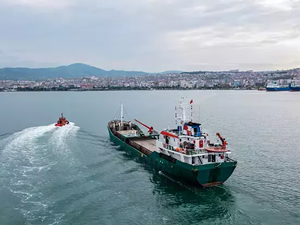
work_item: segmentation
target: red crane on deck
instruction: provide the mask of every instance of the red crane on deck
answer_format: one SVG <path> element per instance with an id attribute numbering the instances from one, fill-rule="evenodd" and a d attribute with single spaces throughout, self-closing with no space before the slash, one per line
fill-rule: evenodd
<path id="1" fill-rule="evenodd" d="M 218 136 L 222 143 L 222 148 L 224 148 L 225 150 L 227 143 L 227 141 L 226 143 L 225 138 L 224 138 L 219 134 L 221 133 L 216 133 L 217 137 Z"/>
<path id="2" fill-rule="evenodd" d="M 134 119 L 135 121 L 147 128 L 149 133 L 150 133 L 151 135 L 154 130 L 154 128 L 152 126 L 150 127 L 136 119 Z"/>

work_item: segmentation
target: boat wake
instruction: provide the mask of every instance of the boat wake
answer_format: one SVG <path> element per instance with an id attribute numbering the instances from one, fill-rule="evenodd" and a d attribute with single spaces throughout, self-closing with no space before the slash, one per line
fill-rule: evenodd
<path id="1" fill-rule="evenodd" d="M 48 153 L 52 149 L 55 153 L 59 153 L 59 149 L 63 151 L 68 150 L 70 153 L 71 151 L 67 143 L 71 143 L 75 136 L 77 132 L 80 128 L 73 123 L 71 123 L 67 126 L 61 127 L 56 127 L 52 124 L 45 126 L 34 127 L 25 129 L 19 132 L 17 132 L 0 141 L 0 150 L 2 157 L 7 158 L 7 162 L 14 161 L 17 159 L 19 159 L 24 162 L 29 162 L 29 164 L 35 165 L 40 164 L 43 158 L 43 153 Z"/>
<path id="2" fill-rule="evenodd" d="M 2 157 L 7 158 L 8 162 L 15 161 L 13 160 L 19 159 L 23 161 L 28 160 L 30 164 L 34 164 L 34 155 L 37 149 L 41 147 L 39 143 L 39 139 L 49 133 L 55 129 L 54 124 L 46 126 L 34 127 L 25 129 L 19 132 L 16 132 L 0 142 L 0 147 L 2 153 Z"/>
<path id="3" fill-rule="evenodd" d="M 67 157 L 70 161 L 71 157 L 72 153 L 72 146 L 74 143 L 76 135 L 77 132 L 80 128 L 73 123 L 70 122 L 70 124 L 66 126 L 60 127 L 57 128 L 52 135 L 48 143 L 54 154 L 59 155 L 64 158 Z"/>
<path id="4" fill-rule="evenodd" d="M 55 169 L 57 164 L 64 164 L 64 158 L 72 158 L 72 146 L 70 145 L 75 137 L 77 132 L 80 128 L 71 122 L 68 126 L 60 127 L 55 127 L 54 124 L 43 126 L 28 128 L 10 135 L 4 139 L 0 140 L 0 178 L 3 178 L 3 188 L 9 190 L 12 195 L 16 196 L 20 201 L 19 205 L 15 207 L 19 210 L 28 221 L 39 221 L 44 220 L 47 216 L 49 224 L 63 216 L 61 214 L 57 215 L 47 208 L 53 204 L 45 192 L 46 186 L 49 185 L 51 178 L 49 171 Z"/>

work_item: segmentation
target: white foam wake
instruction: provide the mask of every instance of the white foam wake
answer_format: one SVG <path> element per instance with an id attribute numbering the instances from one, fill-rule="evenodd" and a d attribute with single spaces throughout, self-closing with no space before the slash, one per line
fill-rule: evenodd
<path id="1" fill-rule="evenodd" d="M 61 155 L 62 156 L 66 156 L 70 157 L 72 154 L 72 147 L 74 147 L 75 138 L 77 132 L 80 128 L 73 123 L 70 122 L 69 125 L 57 128 L 49 140 L 49 145 L 55 154 Z"/>
<path id="2" fill-rule="evenodd" d="M 40 149 L 37 151 L 40 153 L 42 149 L 48 148 L 46 149 L 53 148 L 56 152 L 60 149 L 67 149 L 67 143 L 73 139 L 77 132 L 80 128 L 73 123 L 69 123 L 71 124 L 61 127 L 56 127 L 52 124 L 45 126 L 33 127 L 25 129 L 19 132 L 17 132 L 2 140 L 0 140 L 0 151 L 2 151 L 2 155 L 7 156 L 9 155 L 12 160 L 12 155 L 19 156 L 22 154 L 33 164 L 33 160 L 32 156 L 35 152 L 36 149 Z"/>
<path id="3" fill-rule="evenodd" d="M 26 157 L 33 163 L 31 160 L 33 159 L 30 156 L 38 146 L 36 142 L 37 142 L 39 138 L 43 136 L 47 133 L 53 131 L 55 128 L 54 124 L 50 124 L 52 125 L 28 128 L 21 131 L 13 134 L 0 142 L 0 149 L 4 149 L 2 153 L 4 156 L 8 155 L 12 157 L 15 155 L 20 156 L 21 154 Z"/>
<path id="4" fill-rule="evenodd" d="M 1 154 L 0 161 L 0 174 L 9 179 L 11 183 L 15 184 L 20 184 L 25 177 L 30 176 L 42 170 L 47 169 L 51 166 L 51 162 L 47 161 L 47 150 L 43 142 L 42 138 L 47 137 L 55 128 L 54 124 L 50 124 L 52 125 L 28 128 L 21 131 L 13 134 L 7 138 L 0 141 L 0 150 Z"/>
<path id="5" fill-rule="evenodd" d="M 63 158 L 72 158 L 72 146 L 69 145 L 74 139 L 79 128 L 74 123 L 70 123 L 69 125 L 61 127 L 56 127 L 52 124 L 45 126 L 34 127 L 25 129 L 19 132 L 14 133 L 5 139 L 0 140 L 0 176 L 4 181 L 2 185 L 11 191 L 16 196 L 20 199 L 21 203 L 20 210 L 29 221 L 35 220 L 43 215 L 47 215 L 49 214 L 48 206 L 51 206 L 51 202 L 44 193 L 44 186 L 49 184 L 49 171 L 57 167 L 55 166 L 63 160 L 61 156 L 66 156 Z M 56 219 L 57 215 L 48 215 Z"/>

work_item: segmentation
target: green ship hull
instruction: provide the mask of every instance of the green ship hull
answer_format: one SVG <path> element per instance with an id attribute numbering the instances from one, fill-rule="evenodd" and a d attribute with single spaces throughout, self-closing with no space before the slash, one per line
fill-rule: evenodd
<path id="1" fill-rule="evenodd" d="M 122 149 L 131 155 L 139 157 L 148 165 L 176 179 L 181 180 L 198 185 L 203 187 L 220 185 L 224 183 L 231 175 L 236 167 L 237 163 L 234 159 L 227 162 L 217 163 L 212 163 L 204 165 L 198 165 L 196 166 L 187 164 L 175 159 L 159 153 L 154 151 L 148 155 L 144 152 L 126 143 L 126 140 L 122 140 L 113 134 L 110 128 L 108 127 L 109 136 L 111 141 L 122 148 Z"/>

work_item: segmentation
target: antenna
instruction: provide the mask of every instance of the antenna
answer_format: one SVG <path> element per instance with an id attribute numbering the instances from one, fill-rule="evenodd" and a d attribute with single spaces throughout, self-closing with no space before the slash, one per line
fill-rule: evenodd
<path id="1" fill-rule="evenodd" d="M 122 127 L 123 119 L 123 103 L 121 101 L 121 125 Z"/>
<path id="2" fill-rule="evenodd" d="M 185 121 L 186 121 L 186 111 L 184 105 L 182 108 L 182 120 Z"/>
<path id="3" fill-rule="evenodd" d="M 200 104 L 198 108 L 197 118 L 197 122 L 200 122 Z"/>
<path id="4" fill-rule="evenodd" d="M 191 112 L 190 113 L 190 121 L 193 122 L 193 104 L 192 106 L 193 100 L 191 100 L 190 105 Z"/>

